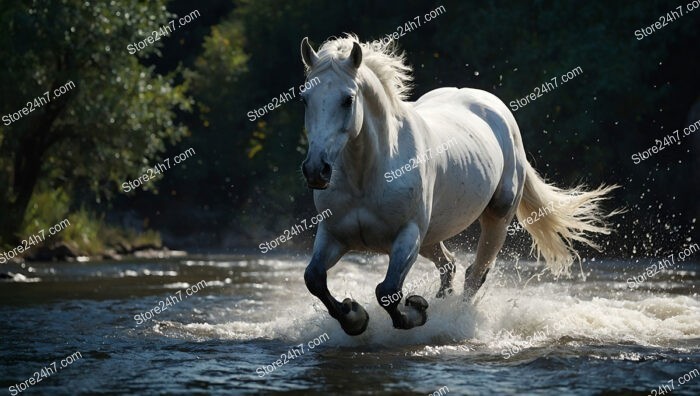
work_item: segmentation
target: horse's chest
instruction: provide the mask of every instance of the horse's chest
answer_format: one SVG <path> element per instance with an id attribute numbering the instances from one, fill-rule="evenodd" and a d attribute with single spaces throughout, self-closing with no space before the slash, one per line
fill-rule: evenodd
<path id="1" fill-rule="evenodd" d="M 381 252 L 389 252 L 399 230 L 420 213 L 423 206 L 419 189 L 414 184 L 408 183 L 408 176 L 405 181 L 395 183 L 390 185 L 382 180 L 386 185 L 375 186 L 366 190 L 364 194 L 359 195 L 340 189 L 315 193 L 314 197 L 317 210 L 321 211 L 329 207 L 333 214 L 326 222 L 326 228 L 337 240 L 354 250 L 367 250 Z"/>
<path id="2" fill-rule="evenodd" d="M 341 214 L 328 224 L 328 229 L 334 237 L 348 246 L 352 249 L 364 250 L 389 251 L 396 234 L 403 222 L 390 212 L 390 206 L 354 205 L 343 209 L 339 208 L 333 211 Z"/>

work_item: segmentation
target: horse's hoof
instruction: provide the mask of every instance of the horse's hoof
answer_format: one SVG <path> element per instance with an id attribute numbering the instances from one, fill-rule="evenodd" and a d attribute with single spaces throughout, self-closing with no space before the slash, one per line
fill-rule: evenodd
<path id="1" fill-rule="evenodd" d="M 365 309 L 355 301 L 347 297 L 342 303 L 342 309 L 344 316 L 339 319 L 342 329 L 349 335 L 354 336 L 362 334 L 367 329 L 369 320 L 369 316 Z"/>
<path id="2" fill-rule="evenodd" d="M 429 307 L 429 305 L 426 300 L 422 297 L 417 295 L 413 295 L 406 298 L 405 305 L 413 307 L 419 310 L 424 311 Z"/>
<path id="3" fill-rule="evenodd" d="M 463 296 L 463 301 L 468 303 L 472 301 L 474 297 L 485 282 L 488 274 L 491 268 L 487 268 L 487 269 L 481 278 L 476 285 L 471 284 L 470 280 L 471 270 L 474 266 L 470 266 L 466 271 L 465 280 L 465 286 Z"/>
<path id="4" fill-rule="evenodd" d="M 453 294 L 453 290 L 450 286 L 449 288 L 441 288 L 436 295 L 436 298 L 441 298 L 441 299 Z"/>
<path id="5" fill-rule="evenodd" d="M 409 308 L 407 311 L 407 317 L 410 324 L 409 328 L 424 325 L 427 321 L 427 313 L 426 311 L 429 306 L 427 302 L 423 297 L 417 295 L 413 295 L 406 298 L 405 305 Z"/>
<path id="6" fill-rule="evenodd" d="M 462 299 L 463 302 L 469 304 L 471 303 L 473 298 L 476 293 L 476 291 L 471 291 L 465 290 Z"/>

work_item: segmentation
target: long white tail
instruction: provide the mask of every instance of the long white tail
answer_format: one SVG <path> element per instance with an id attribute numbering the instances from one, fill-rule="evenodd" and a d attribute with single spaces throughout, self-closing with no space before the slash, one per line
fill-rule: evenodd
<path id="1" fill-rule="evenodd" d="M 536 252 L 537 260 L 543 257 L 552 273 L 556 275 L 569 274 L 570 268 L 575 259 L 581 259 L 572 245 L 575 240 L 600 250 L 599 246 L 590 239 L 593 233 L 609 234 L 610 230 L 605 220 L 621 211 L 616 210 L 606 214 L 601 209 L 600 202 L 607 199 L 606 195 L 620 186 L 601 186 L 588 192 L 583 184 L 567 190 L 546 183 L 531 165 L 527 164 L 526 178 L 523 195 L 516 213 L 518 220 L 531 235 L 533 239 L 532 252 Z"/>

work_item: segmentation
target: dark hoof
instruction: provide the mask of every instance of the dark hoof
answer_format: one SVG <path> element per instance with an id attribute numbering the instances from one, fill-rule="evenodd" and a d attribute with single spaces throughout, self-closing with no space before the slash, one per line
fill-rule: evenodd
<path id="1" fill-rule="evenodd" d="M 405 305 L 413 307 L 421 311 L 426 311 L 429 306 L 429 305 L 426 300 L 422 297 L 417 295 L 413 295 L 406 298 Z"/>
<path id="2" fill-rule="evenodd" d="M 342 329 L 349 335 L 354 336 L 362 334 L 367 328 L 369 320 L 369 316 L 365 309 L 355 301 L 347 297 L 342 303 L 342 311 L 344 316 L 339 319 Z"/>
<path id="3" fill-rule="evenodd" d="M 407 308 L 408 307 L 407 311 L 406 318 L 407 323 L 405 328 L 410 328 L 414 327 L 421 326 L 427 322 L 427 315 L 426 311 L 429 306 L 427 302 L 423 297 L 417 295 L 413 295 L 406 298 L 405 304 Z"/>

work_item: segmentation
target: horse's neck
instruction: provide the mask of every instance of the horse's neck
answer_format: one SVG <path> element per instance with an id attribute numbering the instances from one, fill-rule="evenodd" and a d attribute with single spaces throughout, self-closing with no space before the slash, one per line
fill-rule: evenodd
<path id="1" fill-rule="evenodd" d="M 366 184 L 370 183 L 385 170 L 379 168 L 382 159 L 390 154 L 391 148 L 396 143 L 392 141 L 398 133 L 399 123 L 394 115 L 388 115 L 376 107 L 376 98 L 367 98 L 363 106 L 363 124 L 359 135 L 348 143 L 343 153 L 343 171 L 348 184 L 353 191 L 360 192 L 366 188 Z M 373 103 L 366 102 L 367 100 L 375 101 Z"/>

